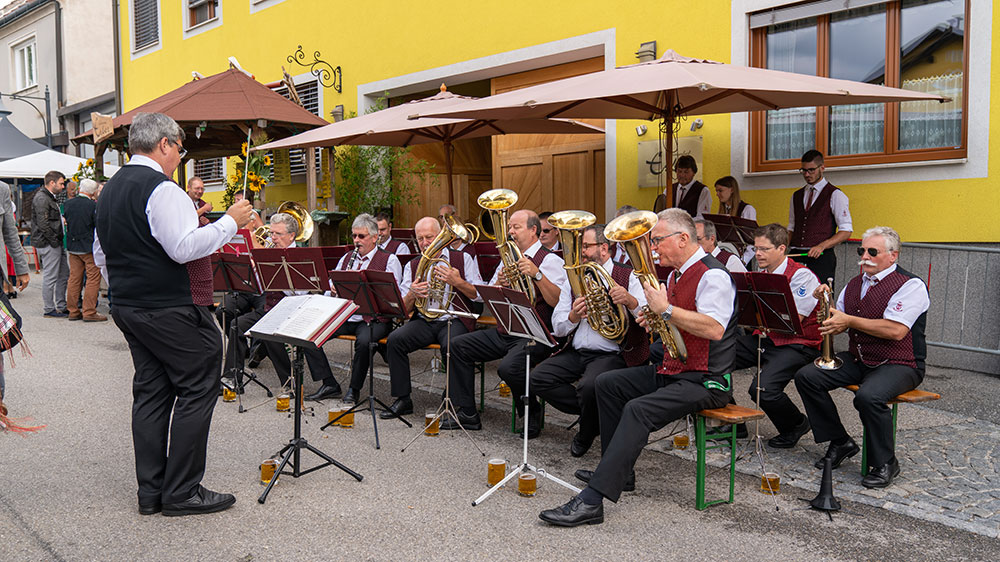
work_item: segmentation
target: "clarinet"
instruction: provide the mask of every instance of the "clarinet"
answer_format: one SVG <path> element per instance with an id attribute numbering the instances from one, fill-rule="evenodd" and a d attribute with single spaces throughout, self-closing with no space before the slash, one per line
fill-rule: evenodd
<path id="1" fill-rule="evenodd" d="M 359 252 L 359 248 L 356 244 L 346 265 L 345 270 L 352 270 L 355 261 Z"/>

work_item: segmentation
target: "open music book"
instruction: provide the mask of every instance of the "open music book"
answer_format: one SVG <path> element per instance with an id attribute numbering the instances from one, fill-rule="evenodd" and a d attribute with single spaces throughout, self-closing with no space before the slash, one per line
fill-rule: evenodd
<path id="1" fill-rule="evenodd" d="M 299 295 L 284 297 L 254 325 L 245 333 L 254 337 L 296 345 L 310 347 L 320 347 L 359 307 L 349 300 L 321 295 Z"/>

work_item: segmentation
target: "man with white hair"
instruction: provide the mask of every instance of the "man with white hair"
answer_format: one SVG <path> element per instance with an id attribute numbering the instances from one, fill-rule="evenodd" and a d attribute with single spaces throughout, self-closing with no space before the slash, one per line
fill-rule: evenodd
<path id="1" fill-rule="evenodd" d="M 101 273 L 94 261 L 93 249 L 96 212 L 97 205 L 95 201 L 98 188 L 97 182 L 91 179 L 82 179 L 79 185 L 79 195 L 68 199 L 64 206 L 67 233 L 66 244 L 69 260 L 69 276 L 67 286 L 67 308 L 69 312 L 68 319 L 72 321 L 97 322 L 107 321 L 107 317 L 96 312 L 96 307 L 101 281 Z M 83 290 L 82 312 L 79 305 L 81 298 L 81 290 Z M 86 287 L 82 287 L 86 276 Z"/>
<path id="2" fill-rule="evenodd" d="M 894 426 L 888 402 L 898 395 L 918 387 L 924 376 L 926 352 L 925 334 L 926 314 L 930 303 L 926 286 L 920 278 L 896 265 L 901 247 L 899 235 L 892 228 L 876 226 L 865 232 L 858 250 L 863 273 L 851 279 L 840 293 L 830 318 L 820 324 L 820 335 L 831 336 L 847 331 L 849 335 L 849 351 L 836 354 L 842 365 L 835 370 L 823 370 L 810 363 L 798 370 L 795 380 L 817 443 L 830 442 L 825 456 L 814 464 L 820 469 L 828 458 L 834 468 L 859 451 L 859 447 L 844 429 L 829 391 L 852 383 L 860 386 L 853 401 L 866 432 L 868 445 L 868 471 L 861 484 L 869 488 L 888 487 L 900 469 L 894 453 Z M 822 285 L 814 291 L 817 298 L 829 287 Z"/>
<path id="3" fill-rule="evenodd" d="M 719 247 L 717 243 L 717 233 L 715 225 L 710 221 L 703 219 L 695 220 L 698 243 L 705 251 L 720 261 L 731 273 L 740 273 L 747 272 L 746 267 L 738 256 Z"/>

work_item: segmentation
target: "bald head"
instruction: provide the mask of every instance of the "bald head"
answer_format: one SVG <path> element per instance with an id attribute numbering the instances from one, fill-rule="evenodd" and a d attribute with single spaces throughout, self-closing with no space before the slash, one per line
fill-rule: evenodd
<path id="1" fill-rule="evenodd" d="M 523 209 L 515 212 L 510 216 L 509 223 L 509 234 L 514 240 L 523 253 L 537 241 L 541 232 L 541 223 L 539 217 L 534 211 Z"/>
<path id="2" fill-rule="evenodd" d="M 437 219 L 430 217 L 424 217 L 417 221 L 414 227 L 414 233 L 419 247 L 421 251 L 425 250 L 437 236 L 440 232 L 441 228 L 440 224 Z"/>

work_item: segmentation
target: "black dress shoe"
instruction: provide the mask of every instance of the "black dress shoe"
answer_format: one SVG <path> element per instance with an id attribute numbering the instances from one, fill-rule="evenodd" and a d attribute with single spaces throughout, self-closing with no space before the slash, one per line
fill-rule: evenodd
<path id="1" fill-rule="evenodd" d="M 884 488 L 889 486 L 892 482 L 893 478 L 897 476 L 900 472 L 898 461 L 894 457 L 893 460 L 886 464 L 870 470 L 868 474 L 862 479 L 862 485 L 868 488 Z"/>
<path id="2" fill-rule="evenodd" d="M 266 349 L 261 342 L 257 342 L 250 348 L 247 366 L 250 368 L 255 368 L 259 366 L 263 359 L 267 357 Z"/>
<path id="3" fill-rule="evenodd" d="M 380 419 L 391 419 L 395 417 L 414 413 L 413 412 L 413 403 L 410 397 L 397 398 L 389 407 L 387 411 L 382 411 L 379 415 Z"/>
<path id="4" fill-rule="evenodd" d="M 586 436 L 581 433 L 583 432 L 577 432 L 571 443 L 570 452 L 573 457 L 581 457 L 588 452 L 596 436 Z"/>
<path id="5" fill-rule="evenodd" d="M 542 410 L 540 404 L 535 403 L 529 407 L 529 414 L 527 422 L 529 440 L 539 437 L 541 432 L 541 428 Z M 515 433 L 519 435 L 523 435 L 523 428 Z"/>
<path id="6" fill-rule="evenodd" d="M 338 384 L 334 386 L 324 384 L 314 393 L 306 396 L 306 400 L 312 401 L 316 401 L 328 399 L 339 398 L 342 393 L 341 387 Z"/>
<path id="7" fill-rule="evenodd" d="M 349 404 L 354 404 L 358 402 L 359 396 L 359 391 L 352 388 L 349 388 L 346 393 L 343 397 L 343 402 Z"/>
<path id="8" fill-rule="evenodd" d="M 855 455 L 860 451 L 860 447 L 850 437 L 847 442 L 839 446 L 832 443 L 829 446 L 825 456 L 814 463 L 814 467 L 822 469 L 824 466 L 824 462 L 827 458 L 831 459 L 831 468 L 838 468 L 844 460 Z"/>
<path id="9" fill-rule="evenodd" d="M 578 496 L 574 496 L 570 501 L 559 507 L 543 511 L 539 514 L 539 518 L 549 524 L 566 527 L 573 527 L 585 524 L 593 525 L 603 523 L 604 519 L 603 503 L 592 505 L 584 503 Z"/>
<path id="10" fill-rule="evenodd" d="M 162 508 L 162 504 L 160 502 L 148 503 L 150 504 L 138 503 L 138 510 L 141 515 L 152 515 L 161 512 Z"/>
<path id="11" fill-rule="evenodd" d="M 482 429 L 481 419 L 478 413 L 468 416 L 459 410 L 457 422 L 450 414 L 443 415 L 440 422 L 440 430 L 457 430 L 463 428 L 469 431 L 477 431 Z"/>
<path id="12" fill-rule="evenodd" d="M 594 471 L 581 469 L 576 471 L 574 475 L 577 479 L 586 483 L 589 483 L 593 476 Z M 623 487 L 623 492 L 630 492 L 635 491 L 635 474 L 633 470 Z"/>
<path id="13" fill-rule="evenodd" d="M 792 430 L 788 432 L 780 434 L 768 440 L 768 446 L 775 448 L 791 448 L 796 445 L 800 438 L 810 431 L 810 425 L 807 417 L 803 416 L 801 423 Z"/>
<path id="14" fill-rule="evenodd" d="M 164 504 L 162 507 L 162 512 L 164 516 L 177 516 L 212 513 L 224 510 L 232 506 L 236 500 L 232 494 L 221 494 L 207 489 L 199 485 L 198 490 L 191 498 L 186 501 L 172 504 Z"/>

